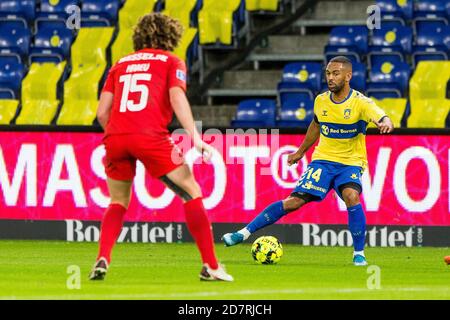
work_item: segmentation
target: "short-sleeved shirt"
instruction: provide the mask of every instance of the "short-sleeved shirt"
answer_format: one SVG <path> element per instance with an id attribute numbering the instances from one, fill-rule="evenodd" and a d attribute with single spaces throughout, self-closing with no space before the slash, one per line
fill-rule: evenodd
<path id="1" fill-rule="evenodd" d="M 157 136 L 169 134 L 167 127 L 173 118 L 173 110 L 170 103 L 169 88 L 179 87 L 186 91 L 186 66 L 184 62 L 174 55 L 166 51 L 153 49 L 143 49 L 120 59 L 110 70 L 102 92 L 110 92 L 114 94 L 113 104 L 110 117 L 105 130 L 105 136 L 116 134 L 132 134 L 139 133 Z"/>
<path id="2" fill-rule="evenodd" d="M 319 143 L 316 147 L 312 156 L 312 160 L 321 160 L 330 161 L 353 166 L 359 166 L 364 170 L 367 165 L 367 159 L 365 139 L 367 124 L 371 121 L 379 121 L 386 115 L 384 111 L 376 105 L 374 101 L 355 90 L 351 89 L 346 99 L 338 103 L 334 101 L 330 91 L 321 94 L 316 97 L 314 105 L 314 113 L 319 123 L 320 129 L 320 138 Z"/>

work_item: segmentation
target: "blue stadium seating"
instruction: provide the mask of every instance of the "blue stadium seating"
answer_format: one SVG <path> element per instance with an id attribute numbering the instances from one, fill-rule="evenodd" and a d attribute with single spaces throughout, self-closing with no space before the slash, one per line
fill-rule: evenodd
<path id="1" fill-rule="evenodd" d="M 22 26 L 16 25 L 11 25 L 7 22 L 0 22 L 0 50 L 7 53 L 14 54 L 24 59 L 28 55 L 31 35 L 29 29 Z"/>
<path id="2" fill-rule="evenodd" d="M 314 104 L 313 100 L 306 95 L 298 94 L 300 95 L 292 95 L 281 104 L 280 113 L 280 117 L 277 121 L 277 127 L 308 127 L 314 116 Z"/>
<path id="3" fill-rule="evenodd" d="M 0 0 L 0 16 L 4 17 L 5 16 L 9 16 L 11 15 L 19 17 L 23 19 L 29 23 L 35 18 L 35 6 L 36 0 Z"/>
<path id="4" fill-rule="evenodd" d="M 119 6 L 118 0 L 83 0 L 82 5 L 82 26 L 110 26 L 116 24 Z"/>
<path id="5" fill-rule="evenodd" d="M 266 99 L 252 99 L 248 100 L 245 100 L 239 103 L 236 114 L 235 120 L 232 120 L 231 125 L 236 128 L 239 127 L 245 128 L 254 127 L 275 127 L 276 109 L 276 103 L 274 100 Z"/>
<path id="6" fill-rule="evenodd" d="M 373 68 L 374 65 L 381 64 L 385 62 L 389 62 L 394 64 L 400 62 L 405 62 L 405 60 L 403 56 L 398 54 L 398 52 L 392 52 L 389 48 L 384 50 L 381 52 L 369 53 L 368 58 L 368 65 L 369 69 Z"/>
<path id="7" fill-rule="evenodd" d="M 413 48 L 412 58 L 415 66 L 419 60 L 448 60 L 450 51 L 450 27 L 441 21 L 422 21 L 417 24 L 416 44 Z"/>
<path id="8" fill-rule="evenodd" d="M 362 63 L 355 62 L 353 63 L 352 64 L 352 78 L 350 82 L 350 86 L 355 89 L 359 91 L 364 92 L 366 88 L 366 65 Z"/>
<path id="9" fill-rule="evenodd" d="M 413 33 L 411 28 L 399 25 L 390 22 L 385 25 L 382 25 L 381 29 L 375 29 L 372 37 L 371 46 L 369 46 L 368 61 L 370 66 L 376 63 L 372 60 L 388 59 L 392 59 L 400 61 L 406 61 L 405 56 L 410 54 L 412 49 L 412 45 Z"/>
<path id="10" fill-rule="evenodd" d="M 9 92 L 13 94 L 16 99 L 19 95 L 21 84 L 22 79 L 24 75 L 24 64 L 20 63 L 13 57 L 0 57 L 0 87 L 3 92 Z"/>
<path id="11" fill-rule="evenodd" d="M 376 3 L 380 8 L 382 17 L 391 16 L 395 18 L 400 18 L 406 20 L 411 20 L 413 16 L 413 11 L 414 9 L 413 4 L 413 0 L 406 0 L 404 6 L 399 6 L 399 1 L 395 0 L 377 0 Z"/>
<path id="12" fill-rule="evenodd" d="M 436 16 L 437 17 L 448 18 L 447 13 L 448 8 L 450 8 L 450 2 L 445 0 L 422 0 L 415 2 L 414 17 L 432 17 Z"/>
<path id="13" fill-rule="evenodd" d="M 411 28 L 402 26 L 393 27 L 385 26 L 384 25 L 379 29 L 375 29 L 373 33 L 372 40 L 372 46 L 374 46 L 369 49 L 372 51 L 380 51 L 382 48 L 387 47 L 391 48 L 395 51 L 397 51 L 408 54 L 411 52 L 412 43 L 412 39 L 413 33 Z"/>
<path id="14" fill-rule="evenodd" d="M 361 61 L 361 56 L 366 54 L 368 49 L 368 30 L 367 26 L 339 26 L 335 27 L 331 30 L 328 44 L 325 49 L 326 60 L 329 60 L 331 56 L 342 55 L 348 56 L 351 55 L 355 57 L 357 61 Z"/>
<path id="15" fill-rule="evenodd" d="M 30 62 L 39 60 L 42 63 L 42 58 L 46 57 L 51 59 L 44 59 L 47 61 L 56 61 L 60 62 L 66 59 L 69 55 L 74 36 L 71 30 L 57 25 L 48 24 L 38 29 L 38 30 L 35 36 L 34 44 L 30 51 Z"/>
<path id="16" fill-rule="evenodd" d="M 370 83 L 367 84 L 367 88 L 366 92 L 367 94 L 375 92 L 389 92 L 396 93 L 397 97 L 402 97 L 406 96 L 407 92 L 410 75 L 411 71 L 409 65 L 403 62 L 391 63 L 387 62 L 385 63 L 377 64 L 373 66 L 369 73 Z"/>
<path id="17" fill-rule="evenodd" d="M 308 89 L 314 93 L 319 91 L 321 86 L 322 76 L 323 72 L 321 63 L 309 62 L 300 62 L 296 63 L 292 63 L 285 65 L 284 70 L 283 68 L 282 82 L 290 82 L 295 87 Z"/>
<path id="18" fill-rule="evenodd" d="M 56 2 L 55 1 L 47 0 L 41 0 L 41 3 L 40 10 L 42 13 L 61 14 L 67 14 L 66 10 L 69 6 L 74 5 L 80 6 L 81 1 L 79 0 L 60 0 L 54 5 L 51 4 Z"/>

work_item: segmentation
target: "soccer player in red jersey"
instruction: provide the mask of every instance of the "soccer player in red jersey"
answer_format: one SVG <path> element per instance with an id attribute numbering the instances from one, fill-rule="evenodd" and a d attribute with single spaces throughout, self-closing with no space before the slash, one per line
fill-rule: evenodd
<path id="1" fill-rule="evenodd" d="M 135 52 L 119 60 L 110 70 L 101 95 L 97 115 L 98 120 L 105 132 L 103 140 L 106 151 L 104 163 L 111 200 L 102 220 L 98 256 L 90 276 L 90 280 L 102 280 L 105 276 L 111 260 L 111 251 L 122 229 L 124 217 L 130 201 L 132 181 L 135 175 L 136 160 L 140 160 L 151 175 L 159 179 L 183 200 L 187 226 L 195 241 L 200 252 L 203 264 L 200 274 L 200 280 L 214 280 L 233 281 L 233 279 L 218 262 L 215 254 L 212 230 L 206 211 L 203 205 L 201 190 L 188 166 L 184 162 L 183 156 L 171 139 L 167 127 L 171 121 L 174 113 L 183 127 L 193 139 L 194 147 L 208 159 L 211 155 L 211 147 L 203 142 L 195 126 L 189 103 L 186 96 L 186 64 L 170 52 L 177 47 L 183 31 L 180 23 L 176 20 L 159 13 L 151 13 L 142 17 L 135 28 L 133 38 Z"/>

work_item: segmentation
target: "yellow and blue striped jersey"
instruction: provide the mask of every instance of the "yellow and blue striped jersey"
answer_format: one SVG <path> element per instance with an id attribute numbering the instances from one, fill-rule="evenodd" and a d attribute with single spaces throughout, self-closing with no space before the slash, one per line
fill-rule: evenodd
<path id="1" fill-rule="evenodd" d="M 347 165 L 360 166 L 364 170 L 367 165 L 367 158 L 365 141 L 366 129 L 368 124 L 371 120 L 378 121 L 386 115 L 384 111 L 374 103 L 374 101 L 355 90 L 351 89 L 346 99 L 339 103 L 334 102 L 330 91 L 321 94 L 316 97 L 314 105 L 314 113 L 320 125 L 320 140 L 313 153 L 312 160 L 323 160 L 335 162 Z"/>

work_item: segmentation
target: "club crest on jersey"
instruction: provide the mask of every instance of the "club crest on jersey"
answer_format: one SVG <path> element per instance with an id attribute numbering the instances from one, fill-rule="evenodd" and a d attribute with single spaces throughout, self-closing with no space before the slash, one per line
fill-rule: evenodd
<path id="1" fill-rule="evenodd" d="M 322 116 L 327 116 L 327 110 L 322 110 Z"/>
<path id="2" fill-rule="evenodd" d="M 348 119 L 350 118 L 351 110 L 352 109 L 345 109 L 344 112 L 344 119 Z"/>
<path id="3" fill-rule="evenodd" d="M 177 69 L 176 72 L 176 77 L 180 80 L 186 82 L 186 73 L 183 71 L 179 69 Z"/>

